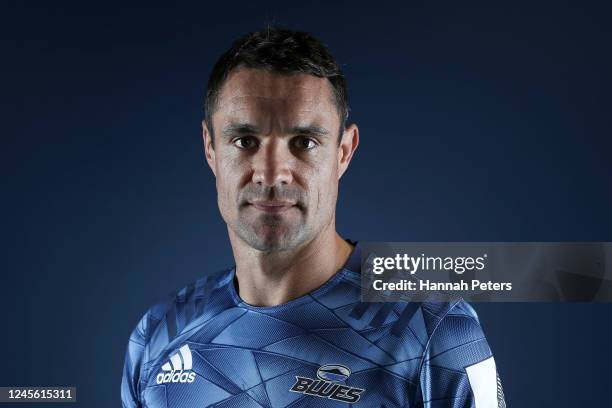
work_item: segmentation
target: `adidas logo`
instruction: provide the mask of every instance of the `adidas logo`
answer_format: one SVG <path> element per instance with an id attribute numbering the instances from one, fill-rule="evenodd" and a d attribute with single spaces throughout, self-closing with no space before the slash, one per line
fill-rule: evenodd
<path id="1" fill-rule="evenodd" d="M 170 356 L 170 361 L 164 364 L 161 368 L 163 372 L 161 372 L 157 375 L 156 380 L 157 384 L 174 383 L 193 383 L 195 380 L 195 372 L 192 371 L 192 355 L 188 345 L 184 344 L 177 352 Z"/>

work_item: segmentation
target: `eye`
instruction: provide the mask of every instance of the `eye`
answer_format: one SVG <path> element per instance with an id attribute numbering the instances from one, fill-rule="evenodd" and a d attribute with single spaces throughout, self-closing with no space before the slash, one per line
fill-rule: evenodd
<path id="1" fill-rule="evenodd" d="M 239 148 L 244 150 L 251 149 L 257 146 L 257 140 L 255 137 L 249 136 L 245 136 L 247 137 L 241 137 L 234 140 L 234 145 Z"/>
<path id="2" fill-rule="evenodd" d="M 297 136 L 299 137 L 294 138 L 293 143 L 295 147 L 301 150 L 310 150 L 317 146 L 318 145 L 317 141 L 309 137 L 301 136 Z"/>

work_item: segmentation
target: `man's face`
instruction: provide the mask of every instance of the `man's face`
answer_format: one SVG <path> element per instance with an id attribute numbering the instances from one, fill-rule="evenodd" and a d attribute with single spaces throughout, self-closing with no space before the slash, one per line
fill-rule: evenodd
<path id="1" fill-rule="evenodd" d="M 263 70 L 241 68 L 231 72 L 221 90 L 217 108 L 213 115 L 214 149 L 206 125 L 204 130 L 206 158 L 215 175 L 219 207 L 223 218 L 233 233 L 253 248 L 267 252 L 288 250 L 312 239 L 334 221 L 339 179 L 347 167 L 358 140 L 357 129 L 354 125 L 344 131 L 342 143 L 338 146 L 339 114 L 334 102 L 331 85 L 327 79 L 304 74 L 282 75 Z"/>

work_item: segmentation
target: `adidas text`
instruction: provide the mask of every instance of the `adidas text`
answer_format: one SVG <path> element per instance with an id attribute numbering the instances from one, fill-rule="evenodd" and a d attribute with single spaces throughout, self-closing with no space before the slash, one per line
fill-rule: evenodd
<path id="1" fill-rule="evenodd" d="M 193 383 L 195 380 L 195 372 L 191 371 L 191 372 L 176 371 L 176 372 L 159 373 L 156 378 L 157 384 L 172 383 Z"/>

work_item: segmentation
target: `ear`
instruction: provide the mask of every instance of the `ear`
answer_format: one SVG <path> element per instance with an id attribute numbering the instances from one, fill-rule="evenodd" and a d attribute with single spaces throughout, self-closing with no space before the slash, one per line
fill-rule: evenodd
<path id="1" fill-rule="evenodd" d="M 205 121 L 202 121 L 203 133 L 204 151 L 206 160 L 216 178 L 216 170 L 215 153 L 213 143 L 212 136 Z"/>
<path id="2" fill-rule="evenodd" d="M 358 127 L 354 124 L 352 124 L 346 128 L 343 133 L 338 152 L 338 179 L 340 179 L 348 167 L 348 166 L 359 143 L 359 132 Z"/>

